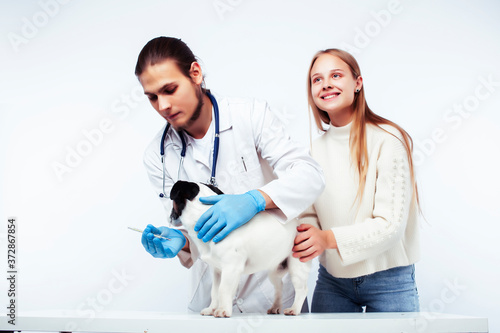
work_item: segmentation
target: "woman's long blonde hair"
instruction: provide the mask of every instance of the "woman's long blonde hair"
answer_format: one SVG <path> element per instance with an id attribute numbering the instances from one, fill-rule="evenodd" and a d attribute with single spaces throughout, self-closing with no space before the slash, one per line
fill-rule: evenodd
<path id="1" fill-rule="evenodd" d="M 350 134 L 350 153 L 353 164 L 355 165 L 359 175 L 359 185 L 356 198 L 361 201 L 366 182 L 366 176 L 368 168 L 368 158 L 366 134 L 366 127 L 368 123 L 374 125 L 394 136 L 394 135 L 384 129 L 379 125 L 389 125 L 397 129 L 401 134 L 403 139 L 402 142 L 406 150 L 408 159 L 413 189 L 417 205 L 419 206 L 418 190 L 415 178 L 412 155 L 413 146 L 413 142 L 410 136 L 405 130 L 395 123 L 376 114 L 368 107 L 365 97 L 363 85 L 359 91 L 355 95 L 352 106 L 353 112 L 353 119 Z M 317 59 L 324 54 L 329 54 L 339 58 L 349 66 L 354 80 L 361 76 L 359 65 L 353 56 L 345 51 L 337 49 L 327 49 L 316 53 L 311 62 L 308 74 L 308 103 L 315 120 L 317 126 L 320 131 L 326 131 L 323 124 L 330 125 L 330 118 L 327 112 L 319 109 L 314 102 L 311 89 L 312 84 L 311 79 L 311 70 Z"/>

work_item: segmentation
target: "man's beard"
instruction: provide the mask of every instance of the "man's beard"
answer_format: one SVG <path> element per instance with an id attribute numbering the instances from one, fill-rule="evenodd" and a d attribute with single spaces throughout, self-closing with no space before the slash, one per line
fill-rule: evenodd
<path id="1" fill-rule="evenodd" d="M 198 103 L 193 114 L 186 124 L 180 128 L 178 129 L 180 130 L 184 130 L 184 131 L 188 128 L 200 117 L 203 105 L 204 105 L 203 100 L 203 94 L 201 88 L 198 90 L 197 88 L 196 92 L 196 96 L 198 100 Z"/>

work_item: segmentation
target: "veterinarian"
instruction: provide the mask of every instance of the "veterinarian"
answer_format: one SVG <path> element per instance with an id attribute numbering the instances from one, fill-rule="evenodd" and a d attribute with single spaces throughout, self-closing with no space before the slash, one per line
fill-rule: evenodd
<path id="1" fill-rule="evenodd" d="M 197 222 L 198 238 L 208 241 L 220 242 L 233 230 L 247 222 L 260 211 L 267 209 L 284 223 L 297 216 L 313 203 L 325 186 L 321 169 L 309 154 L 308 150 L 293 141 L 265 102 L 247 99 L 227 98 L 213 94 L 205 88 L 202 70 L 191 50 L 179 38 L 159 37 L 147 43 L 139 54 L 135 72 L 152 106 L 167 122 L 144 152 L 144 163 L 150 180 L 168 215 L 173 207 L 169 196 L 170 189 L 177 180 L 184 180 L 214 184 L 225 193 L 230 195 L 200 199 L 204 204 L 213 205 Z M 157 258 L 171 258 L 177 256 L 183 266 L 191 269 L 193 276 L 192 294 L 189 309 L 197 312 L 210 304 L 211 272 L 207 265 L 199 259 L 196 247 L 192 246 L 186 231 L 179 228 L 157 227 L 150 225 L 144 231 L 141 241 L 147 252 Z M 270 306 L 274 297 L 274 290 L 265 272 L 243 277 L 240 282 L 233 305 L 233 312 L 256 312 L 265 313 Z M 289 279 L 284 280 L 283 306 L 290 306 L 293 300 L 293 288 Z M 153 237 L 153 233 L 165 236 L 170 240 L 161 240 Z"/>
<path id="2" fill-rule="evenodd" d="M 310 65 L 308 79 L 308 90 L 309 104 L 319 130 L 325 131 L 323 125 L 329 126 L 325 134 L 314 141 L 312 155 L 324 169 L 327 182 L 325 190 L 310 209 L 305 212 L 301 218 L 300 232 L 295 241 L 294 256 L 305 262 L 319 255 L 320 265 L 318 278 L 312 301 L 312 312 L 362 312 L 364 306 L 367 312 L 410 312 L 419 311 L 419 300 L 415 279 L 414 264 L 419 258 L 418 222 L 419 204 L 411 152 L 412 142 L 410 136 L 398 125 L 373 113 L 368 106 L 365 97 L 362 76 L 357 62 L 349 53 L 334 48 L 316 53 Z M 321 229 L 311 226 L 311 222 L 321 225 Z"/>

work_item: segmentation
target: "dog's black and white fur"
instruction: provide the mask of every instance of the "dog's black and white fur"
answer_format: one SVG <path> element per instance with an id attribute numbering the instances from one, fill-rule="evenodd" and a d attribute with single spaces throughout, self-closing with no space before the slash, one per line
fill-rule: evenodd
<path id="1" fill-rule="evenodd" d="M 281 312 L 282 300 L 283 276 L 289 271 L 295 291 L 295 298 L 292 306 L 284 310 L 285 315 L 299 315 L 307 293 L 307 282 L 310 269 L 310 262 L 303 263 L 292 256 L 292 249 L 296 232 L 297 220 L 282 224 L 274 216 L 262 211 L 246 224 L 233 231 L 222 241 L 216 244 L 212 241 L 205 243 L 197 237 L 194 227 L 198 219 L 210 206 L 202 204 L 198 199 L 203 196 L 208 196 L 222 193 L 215 187 L 203 184 L 181 181 L 177 181 L 170 192 L 170 197 L 173 201 L 172 220 L 179 219 L 188 232 L 191 241 L 196 245 L 202 260 L 209 264 L 213 268 L 214 274 L 211 296 L 211 304 L 201 311 L 201 315 L 213 315 L 217 317 L 230 317 L 232 313 L 232 301 L 242 274 L 250 274 L 262 271 L 269 271 L 269 277 L 275 288 L 275 299 L 272 307 L 268 310 L 268 314 L 277 314 Z"/>

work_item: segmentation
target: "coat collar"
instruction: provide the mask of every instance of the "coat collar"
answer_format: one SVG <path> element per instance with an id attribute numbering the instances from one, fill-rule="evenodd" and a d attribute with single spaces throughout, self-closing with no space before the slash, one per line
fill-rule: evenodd
<path id="1" fill-rule="evenodd" d="M 219 131 L 222 132 L 231 128 L 232 126 L 232 122 L 231 115 L 229 111 L 229 104 L 227 98 L 223 97 L 220 96 L 216 94 L 212 94 L 215 98 L 218 105 L 219 111 Z"/>

